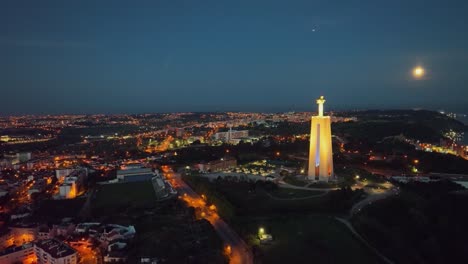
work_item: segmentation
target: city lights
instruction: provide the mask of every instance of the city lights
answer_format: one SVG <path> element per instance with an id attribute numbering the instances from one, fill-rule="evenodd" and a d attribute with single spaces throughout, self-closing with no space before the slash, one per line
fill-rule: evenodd
<path id="1" fill-rule="evenodd" d="M 50 1 L 41 5 L 26 5 L 19 1 L 11 1 L 0 9 L 5 27 L 0 28 L 0 49 L 4 55 L 0 115 L 0 264 L 199 263 L 247 264 L 264 263 L 468 263 L 466 248 L 468 189 L 468 75 L 466 68 L 468 49 L 466 31 L 468 4 L 427 1 L 423 3 L 379 4 L 367 0 L 344 5 L 328 1 L 318 4 L 302 1 L 276 4 L 253 1 L 182 2 L 166 1 L 127 1 L 114 6 L 102 1 L 78 8 L 72 1 Z"/>

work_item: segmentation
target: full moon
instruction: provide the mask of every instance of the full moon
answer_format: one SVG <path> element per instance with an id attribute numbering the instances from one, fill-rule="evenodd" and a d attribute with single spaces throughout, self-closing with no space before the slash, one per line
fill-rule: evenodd
<path id="1" fill-rule="evenodd" d="M 419 66 L 413 69 L 413 74 L 415 78 L 422 78 L 420 77 L 424 76 L 425 70 L 421 67 Z"/>

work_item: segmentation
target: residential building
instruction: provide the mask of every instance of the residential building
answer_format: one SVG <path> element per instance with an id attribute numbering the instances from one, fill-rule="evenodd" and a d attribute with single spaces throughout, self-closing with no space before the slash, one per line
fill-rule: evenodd
<path id="1" fill-rule="evenodd" d="M 35 243 L 34 248 L 35 253 L 40 264 L 78 264 L 78 255 L 77 251 L 66 244 L 62 242 L 55 239 L 47 239 L 45 240 L 41 240 Z"/>
<path id="2" fill-rule="evenodd" d="M 73 199 L 83 191 L 87 176 L 87 169 L 83 168 L 76 168 L 71 173 L 66 176 L 64 176 L 62 181 L 60 176 L 59 179 L 62 183 L 59 187 L 59 194 L 60 198 L 65 199 Z"/>
<path id="3" fill-rule="evenodd" d="M 0 263 L 3 264 L 14 264 L 18 263 L 29 264 L 35 263 L 37 259 L 34 250 L 34 246 L 32 243 L 28 243 L 20 246 L 16 246 L 10 247 L 0 252 Z"/>

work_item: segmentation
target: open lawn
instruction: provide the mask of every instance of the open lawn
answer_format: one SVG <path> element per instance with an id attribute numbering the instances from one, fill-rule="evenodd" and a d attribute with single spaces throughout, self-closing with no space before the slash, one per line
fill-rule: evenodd
<path id="1" fill-rule="evenodd" d="M 258 249 L 256 253 L 256 258 L 262 263 L 272 264 L 285 262 L 298 264 L 305 263 L 359 263 L 364 264 L 369 263 L 379 263 L 378 259 L 359 241 L 353 237 L 352 233 L 341 223 L 329 216 L 311 215 L 287 215 L 276 217 L 260 217 L 256 218 L 252 217 L 239 217 L 234 220 L 236 227 L 241 229 L 241 233 L 246 237 L 250 244 L 257 245 Z M 260 245 L 256 237 L 259 227 L 263 227 L 265 231 L 273 236 L 274 241 L 267 245 Z"/>
<path id="2" fill-rule="evenodd" d="M 294 193 L 298 190 L 285 191 L 279 190 L 266 190 L 260 189 L 254 190 L 250 190 L 246 187 L 242 187 L 240 183 L 235 185 L 228 186 L 224 185 L 217 188 L 236 209 L 236 213 L 243 214 L 261 214 L 268 213 L 291 212 L 299 211 L 320 207 L 326 196 L 299 200 L 285 200 L 281 198 L 295 196 Z M 309 195 L 314 195 L 318 193 L 311 191 Z M 281 199 L 274 199 L 275 196 Z M 303 195 L 302 191 L 300 195 Z"/>
<path id="3" fill-rule="evenodd" d="M 95 193 L 94 201 L 92 202 L 93 206 L 93 214 L 99 215 L 117 213 L 120 211 L 125 211 L 129 209 L 142 208 L 152 208 L 156 203 L 156 197 L 151 181 L 145 181 L 143 182 L 137 182 L 121 183 L 101 185 Z"/>
<path id="4" fill-rule="evenodd" d="M 347 212 L 353 201 L 357 200 L 360 198 L 351 192 L 332 191 L 326 194 L 321 191 L 298 190 L 292 189 L 275 188 L 271 189 L 259 188 L 253 188 L 247 183 L 221 183 L 216 185 L 216 191 L 224 196 L 224 198 L 232 204 L 235 209 L 235 213 L 239 215 L 264 215 L 288 213 L 302 213 L 306 212 L 315 213 L 324 213 L 341 214 Z"/>

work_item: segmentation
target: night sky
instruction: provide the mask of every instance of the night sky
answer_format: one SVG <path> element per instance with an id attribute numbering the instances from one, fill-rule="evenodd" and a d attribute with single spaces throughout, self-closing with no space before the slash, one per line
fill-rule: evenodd
<path id="1" fill-rule="evenodd" d="M 29 1 L 0 1 L 0 115 L 34 113 L 130 113 L 186 111 L 263 111 L 316 110 L 315 99 L 320 95 L 326 96 L 328 109 L 381 108 L 423 108 L 468 111 L 468 1 L 330 1 L 216 0 L 210 1 L 194 0 L 108 1 L 102 0 L 82 1 Z M 427 74 L 421 79 L 412 78 L 412 68 L 422 66 Z"/>

